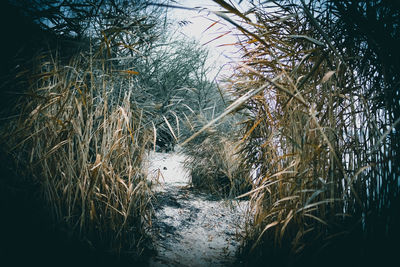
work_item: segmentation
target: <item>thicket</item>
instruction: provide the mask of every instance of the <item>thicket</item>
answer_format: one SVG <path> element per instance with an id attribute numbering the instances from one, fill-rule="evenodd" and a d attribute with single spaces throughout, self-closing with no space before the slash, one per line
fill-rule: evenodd
<path id="1" fill-rule="evenodd" d="M 215 127 L 205 132 L 189 144 L 184 147 L 184 152 L 187 157 L 184 164 L 190 173 L 190 182 L 193 187 L 202 191 L 213 194 L 215 197 L 230 198 L 236 197 L 251 190 L 252 186 L 251 179 L 247 170 L 242 168 L 241 163 L 243 160 L 238 152 L 234 126 L 230 125 L 230 128 L 223 131 L 224 127 Z M 204 126 L 206 123 L 200 125 Z"/>
<path id="2" fill-rule="evenodd" d="M 1 79 L 1 92 L 5 96 L 1 119 L 1 200 L 4 217 L 2 249 L 17 266 L 26 260 L 43 265 L 61 264 L 70 265 L 75 263 L 100 265 L 115 264 L 117 260 L 140 261 L 152 248 L 151 228 L 153 195 L 146 182 L 146 172 L 143 168 L 144 153 L 155 148 L 157 138 L 165 138 L 164 142 L 175 142 L 192 131 L 195 117 L 200 113 L 210 116 L 208 107 L 213 106 L 216 113 L 215 84 L 208 80 L 205 62 L 208 52 L 191 41 L 176 40 L 166 29 L 171 24 L 161 8 L 146 1 L 44 1 L 3 2 L 7 24 L 16 23 L 13 31 L 5 27 L 9 34 L 8 51 Z"/>
<path id="3" fill-rule="evenodd" d="M 10 54 L 5 60 L 8 67 L 2 76 L 2 91 L 8 102 L 3 108 L 1 131 L 1 143 L 2 157 L 7 160 L 2 164 L 2 199 L 5 204 L 4 237 L 1 248 L 16 265 L 22 264 L 27 260 L 37 264 L 51 265 L 55 264 L 68 265 L 75 263 L 103 265 L 117 260 L 138 261 L 151 249 L 151 237 L 148 233 L 152 214 L 151 200 L 152 194 L 145 181 L 146 177 L 141 168 L 145 147 L 150 139 L 150 132 L 144 126 L 142 111 L 137 106 L 132 97 L 136 89 L 133 76 L 137 74 L 129 62 L 121 62 L 118 58 L 127 57 L 136 58 L 149 49 L 149 44 L 155 41 L 162 28 L 157 26 L 159 10 L 149 9 L 144 1 L 130 5 L 125 1 L 108 1 L 102 2 L 80 1 L 63 2 L 41 1 L 27 2 L 4 2 L 5 11 L 12 11 L 15 17 L 7 17 L 19 32 L 18 39 L 10 38 Z"/>
<path id="4" fill-rule="evenodd" d="M 1 116 L 1 202 L 4 219 L 2 250 L 17 262 L 19 254 L 27 253 L 33 261 L 52 264 L 55 259 L 66 255 L 49 245 L 45 251 L 37 243 L 63 240 L 67 234 L 79 240 L 90 254 L 94 250 L 137 259 L 151 245 L 148 230 L 151 225 L 151 191 L 147 187 L 141 162 L 146 149 L 155 148 L 158 136 L 173 144 L 194 134 L 185 144 L 189 158 L 186 164 L 192 173 L 192 182 L 196 187 L 229 196 L 249 191 L 241 196 L 250 198 L 251 204 L 241 256 L 247 264 L 266 263 L 277 265 L 324 265 L 376 264 L 396 257 L 395 242 L 399 238 L 400 116 L 399 70 L 400 66 L 399 5 L 394 1 L 248 1 L 249 10 L 243 13 L 225 1 L 216 1 L 228 12 L 216 14 L 237 29 L 237 45 L 243 56 L 226 92 L 218 91 L 218 87 L 207 79 L 205 65 L 206 51 L 185 41 L 173 41 L 163 32 L 168 23 L 159 7 L 149 6 L 147 1 L 89 1 L 9 1 L 1 8 L 6 50 L 1 76 L 2 105 Z M 52 224 L 60 238 L 43 238 L 47 223 Z M 231 133 L 237 129 L 231 123 L 244 116 L 237 136 Z M 229 113 L 241 115 L 217 125 Z M 104 258 L 95 256 L 89 263 L 105 263 Z M 13 29 L 7 25 L 16 21 L 22 22 Z M 71 257 L 64 262 L 71 265 L 75 258 Z"/>
<path id="5" fill-rule="evenodd" d="M 223 1 L 217 1 L 227 12 L 217 14 L 237 29 L 238 47 L 242 53 L 242 58 L 233 77 L 230 90 L 237 95 L 237 102 L 226 110 L 245 109 L 248 116 L 242 129 L 242 149 L 240 156 L 249 172 L 254 171 L 254 187 L 246 196 L 251 196 L 247 235 L 244 240 L 241 255 L 247 264 L 269 264 L 278 266 L 319 265 L 340 266 L 381 264 L 396 258 L 395 245 L 399 236 L 399 158 L 399 108 L 400 104 L 399 81 L 399 37 L 400 17 L 398 5 L 393 1 L 378 1 L 267 1 L 247 1 L 249 8 L 245 13 Z"/>

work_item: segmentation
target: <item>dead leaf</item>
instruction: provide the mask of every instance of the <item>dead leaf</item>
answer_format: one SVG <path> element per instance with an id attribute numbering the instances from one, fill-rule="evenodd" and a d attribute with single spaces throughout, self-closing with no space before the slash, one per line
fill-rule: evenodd
<path id="1" fill-rule="evenodd" d="M 132 75 L 138 75 L 139 73 L 139 72 L 131 70 L 122 70 L 119 72 L 121 72 Z"/>
<path id="2" fill-rule="evenodd" d="M 324 83 L 328 81 L 336 71 L 328 71 L 324 76 L 322 79 L 322 83 Z"/>

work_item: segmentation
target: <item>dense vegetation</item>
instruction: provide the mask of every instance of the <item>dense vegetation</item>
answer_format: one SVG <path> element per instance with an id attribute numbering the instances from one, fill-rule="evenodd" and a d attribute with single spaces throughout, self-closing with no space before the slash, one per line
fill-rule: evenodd
<path id="1" fill-rule="evenodd" d="M 290 1 L 215 1 L 225 11 L 216 13 L 237 37 L 237 47 L 242 59 L 231 78 L 219 86 L 208 78 L 207 50 L 192 41 L 178 38 L 172 30 L 175 24 L 167 18 L 162 1 L 65 1 L 2 1 L 2 17 L 4 58 L 1 68 L 1 159 L 0 201 L 2 212 L 2 252 L 17 264 L 25 260 L 51 265 L 61 257 L 68 266 L 83 258 L 86 264 L 112 264 L 117 259 L 140 261 L 152 248 L 152 201 L 156 197 L 148 186 L 142 162 L 147 151 L 171 146 L 181 142 L 188 157 L 186 164 L 191 173 L 193 187 L 226 197 L 249 198 L 251 203 L 239 260 L 249 265 L 267 263 L 275 266 L 375 264 L 396 258 L 396 246 L 391 245 L 399 239 L 400 117 L 400 35 L 400 8 L 396 1 Z M 246 13 L 236 8 L 240 3 L 246 7 Z"/>
<path id="2" fill-rule="evenodd" d="M 152 6 L 146 1 L 55 1 L 13 2 L 3 3 L 7 23 L 15 22 L 15 28 L 7 31 L 10 35 L 2 78 L 3 101 L 1 127 L 1 147 L 2 163 L 1 196 L 4 207 L 4 251 L 17 265 L 25 260 L 40 264 L 53 264 L 58 257 L 67 258 L 62 264 L 70 265 L 82 258 L 91 264 L 112 264 L 117 259 L 133 262 L 142 260 L 153 248 L 151 233 L 154 195 L 146 182 L 147 172 L 144 168 L 143 160 L 147 151 L 174 144 L 194 131 L 195 125 L 219 111 L 220 94 L 213 82 L 208 80 L 206 67 L 207 51 L 193 41 L 180 39 L 167 29 L 174 26 L 159 6 Z M 29 257 L 19 258 L 19 254 L 28 253 Z M 215 107 L 211 113 L 209 107 Z"/>
<path id="3" fill-rule="evenodd" d="M 252 264 L 270 262 L 274 265 L 370 265 L 395 259 L 395 245 L 399 236 L 399 163 L 400 97 L 399 54 L 397 48 L 400 44 L 399 28 L 400 22 L 399 6 L 393 1 L 290 1 L 262 2 L 250 1 L 251 9 L 244 15 L 237 9 L 225 3 L 224 8 L 235 17 L 220 15 L 240 31 L 238 45 L 241 49 L 243 60 L 232 79 L 231 91 L 239 97 L 253 96 L 244 103 L 248 116 L 242 131 L 243 148 L 241 155 L 248 169 L 255 170 L 254 189 L 250 192 L 252 207 L 242 254 L 244 260 Z"/>

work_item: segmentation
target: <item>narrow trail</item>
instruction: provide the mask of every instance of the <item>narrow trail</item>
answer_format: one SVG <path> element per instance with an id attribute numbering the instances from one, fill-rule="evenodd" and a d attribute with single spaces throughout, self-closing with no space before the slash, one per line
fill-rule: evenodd
<path id="1" fill-rule="evenodd" d="M 155 204 L 156 219 L 153 223 L 157 238 L 156 243 L 157 255 L 150 260 L 149 266 L 229 266 L 234 263 L 235 255 L 239 245 L 239 237 L 242 232 L 245 210 L 249 202 L 245 201 L 240 202 L 214 199 L 209 195 L 197 192 L 188 186 L 189 178 L 183 167 L 185 156 L 176 152 L 170 153 L 164 153 L 150 152 L 148 166 L 150 177 L 153 181 L 158 178 L 159 182 L 153 185 L 155 196 L 157 200 Z"/>

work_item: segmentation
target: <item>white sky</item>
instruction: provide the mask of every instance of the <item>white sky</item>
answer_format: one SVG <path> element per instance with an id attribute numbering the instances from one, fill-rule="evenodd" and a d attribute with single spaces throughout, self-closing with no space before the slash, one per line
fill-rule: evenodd
<path id="1" fill-rule="evenodd" d="M 168 15 L 178 21 L 190 21 L 191 23 L 180 27 L 181 34 L 188 38 L 194 38 L 207 47 L 210 51 L 211 56 L 210 61 L 215 61 L 217 66 L 222 66 L 225 65 L 220 74 L 225 75 L 231 74 L 229 63 L 236 61 L 239 55 L 238 48 L 232 45 L 225 45 L 235 43 L 237 40 L 234 34 L 227 34 L 217 39 L 212 40 L 228 32 L 231 27 L 228 23 L 214 14 L 209 12 L 205 9 L 216 11 L 221 10 L 218 5 L 211 0 L 204 0 L 200 1 L 192 0 L 179 0 L 177 1 L 170 1 L 170 5 L 179 5 L 192 8 L 198 7 L 205 8 L 202 12 L 180 9 L 168 9 Z M 210 78 L 213 78 L 217 73 L 219 68 L 218 67 L 210 74 Z M 219 21 L 220 22 L 208 29 L 215 21 Z"/>

